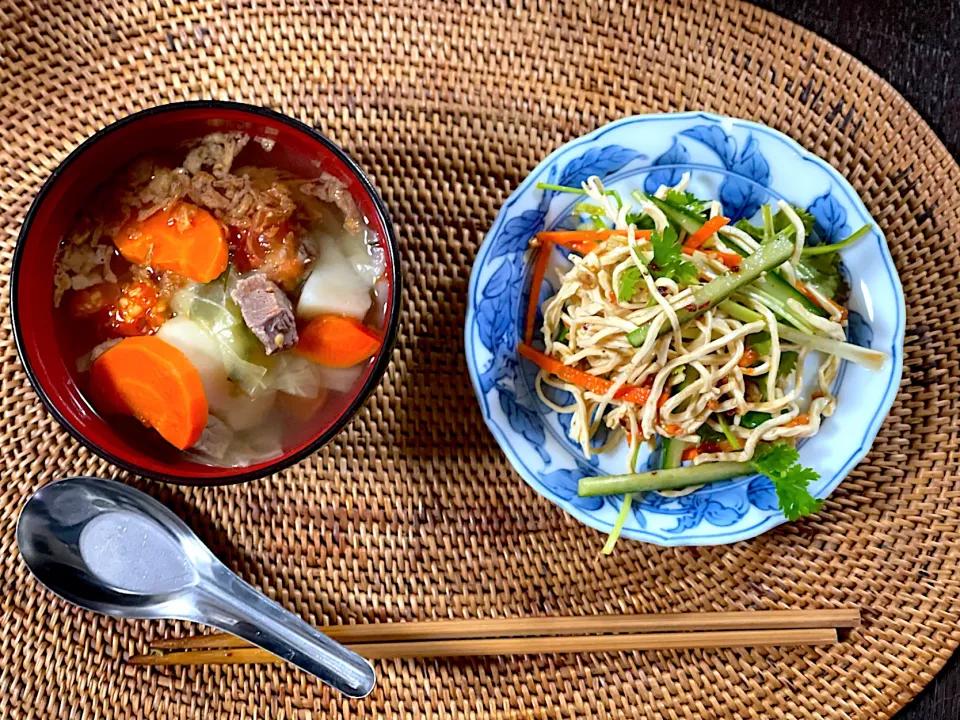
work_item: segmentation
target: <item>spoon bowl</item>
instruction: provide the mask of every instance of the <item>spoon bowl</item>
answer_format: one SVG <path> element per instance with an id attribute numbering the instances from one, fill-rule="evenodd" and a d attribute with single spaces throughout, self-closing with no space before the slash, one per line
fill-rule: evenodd
<path id="1" fill-rule="evenodd" d="M 368 661 L 327 637 L 244 582 L 217 559 L 184 522 L 154 498 L 122 483 L 97 478 L 79 477 L 56 481 L 38 490 L 26 503 L 18 520 L 16 536 L 19 549 L 29 569 L 43 585 L 67 601 L 94 612 L 122 618 L 151 619 L 167 618 L 199 622 L 238 636 L 298 666 L 350 697 L 364 697 L 372 690 L 377 676 Z"/>

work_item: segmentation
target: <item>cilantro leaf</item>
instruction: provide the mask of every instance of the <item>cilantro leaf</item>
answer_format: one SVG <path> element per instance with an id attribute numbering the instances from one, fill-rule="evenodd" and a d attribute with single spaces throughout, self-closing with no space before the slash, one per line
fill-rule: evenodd
<path id="1" fill-rule="evenodd" d="M 555 334 L 554 341 L 557 342 L 563 342 L 567 339 L 569 332 L 568 326 L 561 324 L 558 328 Z"/>
<path id="2" fill-rule="evenodd" d="M 724 434 L 706 423 L 704 423 L 698 428 L 697 432 L 702 442 L 713 442 L 717 443 L 723 441 L 725 438 Z"/>
<path id="3" fill-rule="evenodd" d="M 815 222 L 814 216 L 804 209 L 794 205 L 790 205 L 800 219 L 804 228 L 805 234 L 808 238 L 813 233 Z M 775 232 L 779 232 L 792 224 L 784 212 L 780 210 L 773 217 L 774 228 Z"/>
<path id="4" fill-rule="evenodd" d="M 752 462 L 757 471 L 768 476 L 782 474 L 799 461 L 799 454 L 793 446 L 781 441 L 770 444 L 757 446 Z"/>
<path id="5" fill-rule="evenodd" d="M 758 242 L 762 242 L 764 239 L 764 232 L 763 227 L 759 227 L 751 223 L 745 219 L 741 219 L 735 223 L 734 227 L 744 232 Z"/>
<path id="6" fill-rule="evenodd" d="M 658 278 L 664 277 L 672 279 L 680 284 L 687 285 L 696 282 L 698 276 L 696 266 L 683 259 L 681 246 L 679 242 L 677 232 L 672 226 L 667 226 L 662 234 L 655 230 L 652 234 L 650 240 L 653 250 L 653 259 L 649 266 L 654 276 Z"/>
<path id="7" fill-rule="evenodd" d="M 758 446 L 751 463 L 758 472 L 767 476 L 773 483 L 779 506 L 788 520 L 793 521 L 802 516 L 816 512 L 822 507 L 822 501 L 813 497 L 808 490 L 809 484 L 819 479 L 819 473 L 798 463 L 799 455 L 794 447 L 782 441 L 771 444 Z"/>
<path id="8" fill-rule="evenodd" d="M 635 267 L 629 267 L 620 274 L 618 281 L 617 294 L 617 299 L 621 302 L 629 302 L 637 291 L 637 288 L 641 281 L 641 274 L 639 268 Z"/>
<path id="9" fill-rule="evenodd" d="M 648 215 L 644 213 L 631 213 L 626 215 L 626 222 L 628 225 L 633 224 L 637 230 L 651 230 L 655 229 L 655 224 L 652 218 Z"/>
<path id="10" fill-rule="evenodd" d="M 797 275 L 802 281 L 827 297 L 833 299 L 837 296 L 843 281 L 840 268 L 840 257 L 838 253 L 827 254 L 804 257 L 797 268 Z"/>
<path id="11" fill-rule="evenodd" d="M 778 504 L 788 521 L 793 521 L 802 516 L 818 512 L 822 506 L 823 501 L 813 497 L 808 490 L 808 484 L 819 479 L 820 475 L 810 468 L 796 465 L 785 474 L 771 478 L 778 498 Z"/>
<path id="12" fill-rule="evenodd" d="M 680 192 L 670 189 L 667 193 L 664 201 L 677 209 L 702 216 L 710 205 L 710 201 L 704 201 L 697 198 L 693 193 L 687 192 Z"/>

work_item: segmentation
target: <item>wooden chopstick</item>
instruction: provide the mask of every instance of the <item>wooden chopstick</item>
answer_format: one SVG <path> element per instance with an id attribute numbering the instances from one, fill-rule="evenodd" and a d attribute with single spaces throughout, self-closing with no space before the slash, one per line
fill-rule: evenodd
<path id="1" fill-rule="evenodd" d="M 367 659 L 428 658 L 530 654 L 698 649 L 753 647 L 821 646 L 836 643 L 838 639 L 836 628 L 814 628 L 779 630 L 750 630 L 579 636 L 437 640 L 405 642 L 352 643 L 347 646 Z M 143 666 L 278 663 L 285 661 L 261 649 L 249 648 L 186 651 L 163 654 L 138 655 L 129 660 L 130 664 Z"/>
<path id="2" fill-rule="evenodd" d="M 649 633 L 807 629 L 818 628 L 849 628 L 859 626 L 860 616 L 858 609 L 837 609 L 833 610 L 790 610 L 614 615 L 473 619 L 326 626 L 319 629 L 327 636 L 342 643 L 390 643 L 400 641 L 426 641 L 566 635 L 588 635 L 614 633 Z M 150 647 L 160 650 L 250 648 L 251 644 L 226 632 L 187 637 L 157 640 Z"/>

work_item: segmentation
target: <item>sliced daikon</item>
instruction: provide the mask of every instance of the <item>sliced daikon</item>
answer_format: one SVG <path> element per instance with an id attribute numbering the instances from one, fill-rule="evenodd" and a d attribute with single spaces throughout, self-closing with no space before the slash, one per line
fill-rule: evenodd
<path id="1" fill-rule="evenodd" d="M 322 314 L 336 314 L 349 316 L 362 320 L 370 308 L 372 301 L 369 284 L 357 273 L 354 267 L 336 244 L 325 239 L 318 260 L 303 287 L 297 307 L 297 315 L 302 318 L 309 319 Z"/>

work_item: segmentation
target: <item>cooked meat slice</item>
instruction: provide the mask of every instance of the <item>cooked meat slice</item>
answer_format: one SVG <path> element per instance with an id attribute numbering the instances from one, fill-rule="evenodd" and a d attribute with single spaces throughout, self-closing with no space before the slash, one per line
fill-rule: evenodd
<path id="1" fill-rule="evenodd" d="M 344 227 L 351 232 L 359 232 L 361 225 L 361 219 L 359 210 L 345 183 L 331 174 L 324 172 L 318 180 L 302 184 L 300 188 L 301 192 L 315 197 L 325 202 L 335 204 L 344 214 Z"/>
<path id="2" fill-rule="evenodd" d="M 230 132 L 228 133 L 212 133 L 201 139 L 200 144 L 191 149 L 184 161 L 183 166 L 186 171 L 192 175 L 208 168 L 216 178 L 228 175 L 234 160 L 249 140 L 249 136 L 241 132 Z"/>
<path id="3" fill-rule="evenodd" d="M 290 348 L 296 344 L 298 338 L 293 308 L 289 300 L 282 290 L 261 273 L 257 272 L 238 281 L 230 295 L 240 308 L 244 321 L 254 334 L 262 343 L 267 354 Z"/>

